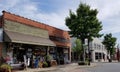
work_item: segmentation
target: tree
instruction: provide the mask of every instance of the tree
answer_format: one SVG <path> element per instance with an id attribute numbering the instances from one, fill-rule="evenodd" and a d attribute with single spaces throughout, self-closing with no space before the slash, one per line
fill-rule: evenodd
<path id="1" fill-rule="evenodd" d="M 117 40 L 114 36 L 113 38 L 111 33 L 107 34 L 104 36 L 104 39 L 102 43 L 104 44 L 107 50 L 107 51 L 110 55 L 110 59 L 111 59 L 113 54 L 114 54 L 115 50 L 116 40 Z"/>
<path id="2" fill-rule="evenodd" d="M 98 33 L 102 30 L 102 26 L 101 23 L 97 18 L 97 13 L 98 13 L 97 9 L 91 9 L 89 5 L 83 4 L 81 3 L 76 11 L 76 13 L 73 13 L 70 9 L 69 14 L 69 15 L 70 16 L 66 17 L 65 22 L 66 20 L 66 24 L 70 30 L 69 32 L 72 37 L 77 37 L 75 38 L 81 39 L 83 45 L 84 43 L 85 45 L 85 39 L 88 39 L 88 43 L 90 40 L 91 42 L 93 37 L 99 37 L 103 35 Z M 89 50 L 87 51 L 90 51 L 89 47 L 88 48 Z M 85 57 L 85 55 L 82 56 Z M 85 60 L 83 57 L 84 61 L 85 61 Z M 89 42 L 88 45 L 89 46 Z M 82 47 L 83 49 L 83 46 Z"/>
<path id="3" fill-rule="evenodd" d="M 82 48 L 81 40 L 80 39 L 76 39 L 75 41 L 75 45 L 72 49 L 75 54 L 76 52 L 76 56 L 78 56 L 78 60 L 80 60 L 80 57 L 83 51 Z"/>

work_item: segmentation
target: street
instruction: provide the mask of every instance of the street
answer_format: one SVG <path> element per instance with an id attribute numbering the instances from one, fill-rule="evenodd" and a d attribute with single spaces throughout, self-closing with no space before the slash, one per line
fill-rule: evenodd
<path id="1" fill-rule="evenodd" d="M 97 65 L 92 67 L 87 66 L 85 67 L 79 67 L 81 66 L 76 67 L 72 66 L 66 67 L 60 67 L 55 70 L 49 71 L 41 71 L 44 72 L 120 72 L 120 63 L 97 63 Z"/>
<path id="2" fill-rule="evenodd" d="M 95 67 L 87 68 L 83 69 L 87 71 L 85 72 L 120 72 L 120 63 L 104 63 Z"/>

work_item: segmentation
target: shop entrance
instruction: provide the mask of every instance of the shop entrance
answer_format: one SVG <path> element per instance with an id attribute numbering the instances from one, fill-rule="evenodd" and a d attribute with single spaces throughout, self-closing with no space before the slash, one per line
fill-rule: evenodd
<path id="1" fill-rule="evenodd" d="M 64 64 L 64 55 L 63 48 L 57 47 L 56 50 L 57 53 L 56 54 L 57 59 L 56 59 L 58 64 Z"/>
<path id="2" fill-rule="evenodd" d="M 27 65 L 31 67 L 34 67 L 33 62 L 37 59 L 40 61 L 45 61 L 45 57 L 47 53 L 47 47 L 43 46 L 39 46 L 33 45 L 22 44 L 21 46 L 15 46 L 17 45 L 13 46 L 13 63 L 16 64 L 25 62 L 25 59 L 27 61 Z M 29 64 L 28 62 L 29 59 Z"/>
<path id="3" fill-rule="evenodd" d="M 24 56 L 26 52 L 25 48 L 15 47 L 13 49 L 13 63 L 15 64 L 24 62 L 23 54 Z"/>

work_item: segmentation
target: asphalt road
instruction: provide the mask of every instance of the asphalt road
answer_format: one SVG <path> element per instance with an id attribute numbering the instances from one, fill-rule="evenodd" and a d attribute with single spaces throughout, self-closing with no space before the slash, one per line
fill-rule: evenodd
<path id="1" fill-rule="evenodd" d="M 120 72 L 120 63 L 103 63 L 101 64 L 97 64 L 99 65 L 95 67 L 85 68 L 83 69 L 87 72 Z"/>
<path id="2" fill-rule="evenodd" d="M 120 63 L 97 63 L 97 65 L 95 66 L 88 67 L 90 66 L 82 67 L 80 67 L 76 65 L 76 67 L 74 66 L 67 66 L 65 67 L 61 66 L 63 67 L 59 67 L 55 70 L 49 71 L 39 71 L 42 72 L 120 72 Z"/>

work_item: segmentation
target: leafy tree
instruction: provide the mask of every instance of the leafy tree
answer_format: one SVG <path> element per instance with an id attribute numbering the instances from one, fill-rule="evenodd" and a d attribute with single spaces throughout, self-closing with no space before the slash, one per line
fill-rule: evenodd
<path id="1" fill-rule="evenodd" d="M 71 16 L 66 17 L 66 24 L 69 28 L 70 30 L 70 34 L 74 37 L 80 38 L 82 41 L 83 44 L 85 39 L 86 38 L 92 40 L 92 37 L 100 37 L 101 35 L 102 34 L 98 34 L 100 33 L 98 32 L 102 30 L 102 26 L 100 21 L 97 19 L 97 15 L 98 11 L 95 9 L 90 9 L 90 6 L 89 6 L 85 4 L 82 4 L 82 2 L 79 6 L 78 10 L 77 8 L 76 14 L 74 13 L 70 10 L 70 11 L 69 15 Z"/>
<path id="2" fill-rule="evenodd" d="M 72 49 L 74 53 L 75 52 L 78 57 L 78 60 L 80 60 L 80 57 L 83 51 L 82 48 L 81 40 L 80 39 L 76 39 L 75 41 L 75 45 Z"/>
<path id="3" fill-rule="evenodd" d="M 70 30 L 69 32 L 72 37 L 77 37 L 75 38 L 81 39 L 83 45 L 84 43 L 85 45 L 85 39 L 88 39 L 88 43 L 90 40 L 91 42 L 93 37 L 99 37 L 103 35 L 98 33 L 102 30 L 102 26 L 101 23 L 97 18 L 97 13 L 98 13 L 97 9 L 91 9 L 90 6 L 85 4 L 81 3 L 76 11 L 76 13 L 73 13 L 70 9 L 69 14 L 69 15 L 70 16 L 66 17 L 65 21 L 66 19 L 66 24 Z M 84 54 L 83 57 L 85 57 Z M 88 48 L 89 50 L 89 47 Z"/>
<path id="4" fill-rule="evenodd" d="M 111 33 L 107 34 L 104 36 L 104 39 L 102 43 L 104 44 L 106 48 L 108 53 L 110 54 L 110 59 L 113 54 L 114 54 L 115 50 L 116 40 L 117 40 L 114 36 L 113 38 Z"/>

